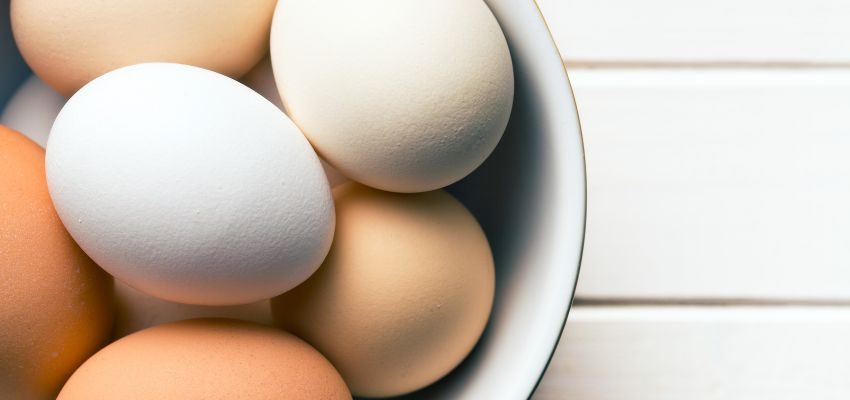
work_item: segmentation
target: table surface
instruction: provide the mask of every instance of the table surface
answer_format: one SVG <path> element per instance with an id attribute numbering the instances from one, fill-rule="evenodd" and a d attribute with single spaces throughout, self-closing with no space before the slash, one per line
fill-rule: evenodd
<path id="1" fill-rule="evenodd" d="M 568 67 L 578 105 L 586 142 L 589 191 L 586 248 L 575 304 L 561 343 L 534 399 L 846 399 L 850 393 L 850 324 L 850 87 L 849 2 L 842 0 L 718 0 L 709 2 L 689 0 L 538 0 Z"/>

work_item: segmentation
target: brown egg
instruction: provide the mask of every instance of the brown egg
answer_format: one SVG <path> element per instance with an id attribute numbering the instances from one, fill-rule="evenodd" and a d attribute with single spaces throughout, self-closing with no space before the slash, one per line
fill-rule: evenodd
<path id="1" fill-rule="evenodd" d="M 144 62 L 172 62 L 198 66 L 237 78 L 251 69 L 268 50 L 269 32 L 276 0 L 232 1 L 228 0 L 64 0 L 12 0 L 11 5 L 11 21 L 16 42 L 27 63 L 40 78 L 67 97 L 96 77 L 117 68 Z"/>
<path id="2" fill-rule="evenodd" d="M 456 367 L 471 350 L 485 328 L 493 302 L 495 279 L 493 260 L 486 237 L 477 222 L 464 206 L 444 191 L 410 194 L 387 193 L 351 183 L 335 188 L 337 227 L 331 251 L 322 266 L 307 282 L 272 300 L 273 313 L 278 324 L 306 340 L 327 356 L 340 372 L 356 396 L 385 397 L 414 391 L 434 382 Z"/>
<path id="3" fill-rule="evenodd" d="M 251 400 L 268 399 L 307 400 L 317 399 L 330 400 L 351 398 L 343 380 L 329 362 L 317 351 L 301 340 L 285 332 L 253 323 L 222 319 L 198 319 L 166 324 L 135 333 L 113 343 L 93 356 L 75 372 L 58 396 L 58 400 L 83 400 L 104 399 L 139 400 L 230 399 Z"/>
<path id="4" fill-rule="evenodd" d="M 0 398 L 20 400 L 54 398 L 65 381 L 82 362 L 101 347 L 109 337 L 112 321 L 112 279 L 84 254 L 67 233 L 55 211 L 47 190 L 44 162 L 44 150 L 21 134 L 0 125 Z"/>

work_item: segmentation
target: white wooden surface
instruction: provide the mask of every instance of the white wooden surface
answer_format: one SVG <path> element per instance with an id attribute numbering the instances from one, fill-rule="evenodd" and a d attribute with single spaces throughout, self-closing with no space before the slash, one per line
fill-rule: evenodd
<path id="1" fill-rule="evenodd" d="M 850 64 L 850 47 L 847 40 L 850 35 L 850 26 L 847 22 L 850 11 L 850 2 L 842 0 L 553 0 L 537 0 L 568 63 L 745 63 L 768 64 L 786 63 L 795 64 L 821 63 Z"/>
<path id="2" fill-rule="evenodd" d="M 843 0 L 538 0 L 571 73 L 586 140 L 589 186 L 587 243 L 575 306 L 550 368 L 534 398 L 538 400 L 850 399 L 850 268 L 850 22 L 850 2 Z"/>
<path id="3" fill-rule="evenodd" d="M 585 298 L 769 298 L 819 300 L 850 300 L 850 70 L 797 70 L 587 69 L 573 68 L 571 75 L 585 133 L 589 187 L 586 247 L 578 294 Z"/>
<path id="4" fill-rule="evenodd" d="M 636 307 L 575 307 L 558 352 L 534 400 L 616 400 L 635 399 L 646 400 L 759 399 L 782 400 L 846 400 L 850 389 L 850 307 L 794 307 L 772 308 L 748 307 Z"/>

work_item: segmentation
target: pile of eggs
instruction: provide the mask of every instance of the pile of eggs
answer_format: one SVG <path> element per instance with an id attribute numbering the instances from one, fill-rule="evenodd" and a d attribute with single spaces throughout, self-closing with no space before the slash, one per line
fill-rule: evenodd
<path id="1" fill-rule="evenodd" d="M 0 399 L 336 399 L 397 396 L 421 389 L 444 377 L 468 355 L 485 329 L 492 306 L 495 286 L 494 262 L 487 239 L 471 212 L 442 188 L 467 176 L 491 154 L 506 128 L 514 96 L 513 68 L 504 34 L 483 0 L 144 0 L 11 0 L 11 23 L 18 49 L 35 74 L 8 104 L 0 128 L 0 385 Z"/>

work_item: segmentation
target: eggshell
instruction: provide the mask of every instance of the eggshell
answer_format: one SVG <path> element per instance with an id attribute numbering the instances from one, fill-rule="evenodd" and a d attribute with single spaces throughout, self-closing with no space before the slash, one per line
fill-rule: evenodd
<path id="1" fill-rule="evenodd" d="M 242 305 L 232 306 L 199 306 L 171 302 L 147 295 L 119 281 L 115 285 L 115 301 L 116 305 L 115 322 L 112 337 L 116 339 L 144 329 L 165 323 L 195 318 L 229 318 L 255 322 L 267 325 L 272 325 L 272 318 L 269 300 L 262 300 L 258 302 Z"/>
<path id="2" fill-rule="evenodd" d="M 471 350 L 485 328 L 492 306 L 495 284 L 493 259 L 485 235 L 472 215 L 454 198 L 442 191 L 413 194 L 397 194 L 378 191 L 354 183 L 335 188 L 337 231 L 331 251 L 320 269 L 302 285 L 271 301 L 276 323 L 314 345 L 336 366 L 356 396 L 377 397 L 393 396 L 417 390 L 436 381 L 458 365 Z"/>
<path id="3" fill-rule="evenodd" d="M 0 125 L 0 398 L 22 400 L 54 398 L 64 382 L 81 363 L 103 345 L 108 338 L 112 324 L 112 279 L 85 255 L 66 232 L 51 203 L 44 174 L 44 151 L 26 137 Z"/>
<path id="4" fill-rule="evenodd" d="M 232 305 L 249 303 L 273 297 L 297 285 L 313 273 L 327 253 L 333 236 L 334 220 L 332 196 L 317 156 L 294 124 L 272 104 L 240 83 L 211 71 L 179 64 L 153 63 L 122 68 L 94 80 L 71 98 L 56 119 L 47 148 L 47 182 L 59 215 L 81 247 L 106 270 L 134 288 L 166 300 L 197 305 Z"/>
<path id="5" fill-rule="evenodd" d="M 478 167 L 497 145 L 505 129 L 512 107 L 514 84 L 510 53 L 504 36 L 493 14 L 482 0 L 325 0 L 287 0 L 278 3 L 271 32 L 271 54 L 275 77 L 286 110 L 323 157 L 347 177 L 375 188 L 399 192 L 420 192 L 444 187 L 462 178 Z"/>
<path id="6" fill-rule="evenodd" d="M 163 325 L 136 333 L 115 342 L 96 354 L 77 370 L 59 394 L 58 400 L 88 400 L 101 399 L 146 400 L 224 399 L 263 400 L 283 399 L 290 400 L 331 400 L 351 398 L 343 380 L 328 361 L 317 351 L 301 340 L 285 332 L 255 324 L 240 321 L 211 319 L 185 321 Z"/>
<path id="7" fill-rule="evenodd" d="M 48 86 L 36 76 L 30 76 L 15 93 L 0 116 L 0 123 L 23 134 L 43 147 L 45 147 L 50 130 L 54 121 L 67 99 Z"/>
<path id="8" fill-rule="evenodd" d="M 29 66 L 50 85 L 65 95 L 69 95 L 96 77 L 117 68 L 143 62 L 174 62 L 200 66 L 234 77 L 241 76 L 253 67 L 267 51 L 269 30 L 276 0 L 233 1 L 229 0 L 96 0 L 12 0 L 11 5 L 11 21 L 16 42 Z"/>
<path id="9" fill-rule="evenodd" d="M 242 78 L 241 82 L 252 89 L 283 110 L 282 103 L 274 79 L 270 58 L 266 57 Z M 322 165 L 328 179 L 330 186 L 334 187 L 350 181 L 350 180 L 329 164 L 322 159 Z"/>

